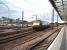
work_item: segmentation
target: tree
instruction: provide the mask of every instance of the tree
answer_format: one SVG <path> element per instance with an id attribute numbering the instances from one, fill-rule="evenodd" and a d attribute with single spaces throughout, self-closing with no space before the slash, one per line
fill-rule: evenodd
<path id="1" fill-rule="evenodd" d="M 3 16 L 2 15 L 2 19 L 5 20 L 7 18 Z"/>

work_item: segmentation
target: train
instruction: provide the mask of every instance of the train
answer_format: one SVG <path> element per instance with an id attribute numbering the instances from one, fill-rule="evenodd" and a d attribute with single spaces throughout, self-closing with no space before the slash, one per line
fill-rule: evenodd
<path id="1" fill-rule="evenodd" d="M 38 31 L 38 30 L 42 30 L 50 27 L 50 23 L 46 21 L 36 20 L 37 21 L 33 21 L 33 27 L 32 25 L 33 29 L 33 30 Z"/>

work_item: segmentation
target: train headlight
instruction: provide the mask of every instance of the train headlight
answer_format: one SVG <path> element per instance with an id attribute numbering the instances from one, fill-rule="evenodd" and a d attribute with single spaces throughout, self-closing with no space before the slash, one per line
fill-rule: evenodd
<path id="1" fill-rule="evenodd" d="M 39 23 L 33 23 L 33 26 L 39 26 L 41 24 Z"/>

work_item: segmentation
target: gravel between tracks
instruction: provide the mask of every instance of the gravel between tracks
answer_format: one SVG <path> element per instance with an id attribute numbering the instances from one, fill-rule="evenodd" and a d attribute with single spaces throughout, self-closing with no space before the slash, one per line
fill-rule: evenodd
<path id="1" fill-rule="evenodd" d="M 31 50 L 47 50 L 47 49 L 56 37 L 58 34 L 60 30 L 61 29 L 58 30 L 50 36 L 39 43 L 35 46 L 30 49 Z"/>
<path id="2" fill-rule="evenodd" d="M 19 39 L 14 40 L 10 42 L 3 44 L 0 45 L 0 49 L 3 50 L 26 50 L 30 49 L 30 48 L 38 43 L 44 39 L 57 30 L 58 29 L 50 30 L 49 28 L 49 33 L 47 29 L 47 31 L 42 31 L 35 33 L 29 35 Z"/>

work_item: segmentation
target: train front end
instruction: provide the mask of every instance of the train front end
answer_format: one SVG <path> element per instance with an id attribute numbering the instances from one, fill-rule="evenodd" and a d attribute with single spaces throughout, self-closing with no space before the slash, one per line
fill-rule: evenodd
<path id="1" fill-rule="evenodd" d="M 41 26 L 41 25 L 40 21 L 34 21 L 33 24 L 33 30 L 39 30 Z"/>

